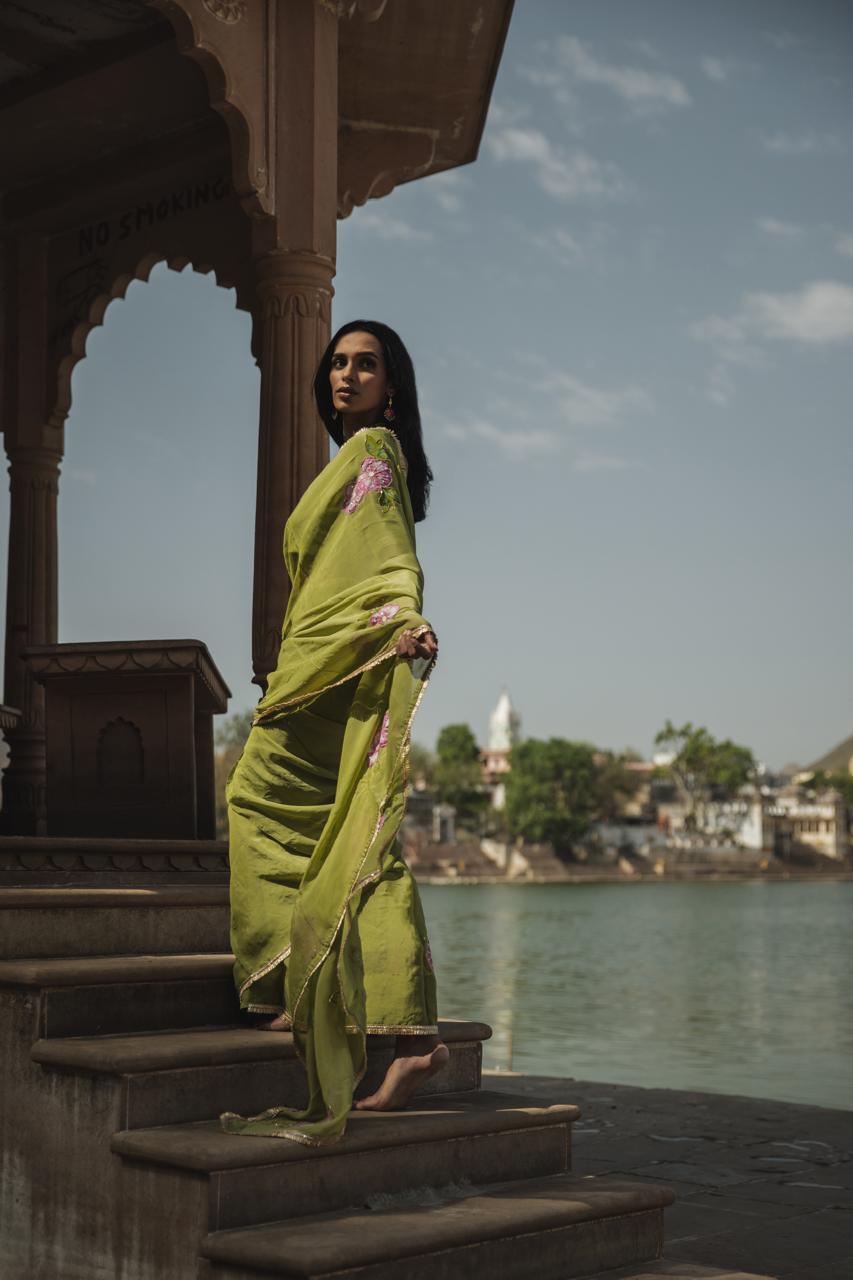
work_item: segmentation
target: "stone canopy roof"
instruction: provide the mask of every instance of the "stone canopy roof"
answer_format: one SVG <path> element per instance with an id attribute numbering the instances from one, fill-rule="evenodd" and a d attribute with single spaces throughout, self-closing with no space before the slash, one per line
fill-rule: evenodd
<path id="1" fill-rule="evenodd" d="M 210 31 L 231 56 L 243 41 L 248 57 L 252 40 L 270 42 L 269 31 L 290 12 L 277 0 L 184 0 L 180 6 L 161 0 L 32 0 L 26 5 L 7 6 L 0 17 L 0 123 L 3 191 L 20 193 L 6 208 L 7 220 L 26 216 L 45 199 L 45 187 L 91 180 L 124 153 L 161 143 L 164 138 L 228 128 L 234 145 L 252 124 L 252 102 L 231 101 L 221 68 L 210 54 Z M 387 194 L 396 184 L 475 160 L 512 7 L 512 0 L 459 0 L 438 9 L 432 0 L 312 0 L 338 15 L 338 200 L 340 217 L 369 197 Z M 263 165 L 250 172 L 258 187 L 258 213 L 264 213 Z M 205 50 L 192 65 L 183 55 L 194 41 Z M 272 61 L 270 75 L 281 74 Z"/>

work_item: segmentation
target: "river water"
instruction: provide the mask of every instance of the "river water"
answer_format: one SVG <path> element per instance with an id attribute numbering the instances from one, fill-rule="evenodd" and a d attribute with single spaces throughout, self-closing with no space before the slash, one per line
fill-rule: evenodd
<path id="1" fill-rule="evenodd" d="M 745 882 L 670 884 L 424 886 L 422 890 L 439 986 L 441 1016 L 482 1020 L 493 1026 L 494 1036 L 484 1047 L 484 1067 L 636 1085 L 721 1092 L 853 1109 L 853 883 Z"/>

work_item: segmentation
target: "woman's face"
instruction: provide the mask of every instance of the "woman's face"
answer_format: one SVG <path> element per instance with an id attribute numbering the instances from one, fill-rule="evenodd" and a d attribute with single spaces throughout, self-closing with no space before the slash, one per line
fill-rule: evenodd
<path id="1" fill-rule="evenodd" d="M 329 377 L 334 409 L 343 416 L 345 428 L 351 431 L 377 422 L 393 388 L 388 384 L 382 344 L 375 336 L 367 332 L 354 331 L 344 334 L 336 345 L 332 358 Z"/>

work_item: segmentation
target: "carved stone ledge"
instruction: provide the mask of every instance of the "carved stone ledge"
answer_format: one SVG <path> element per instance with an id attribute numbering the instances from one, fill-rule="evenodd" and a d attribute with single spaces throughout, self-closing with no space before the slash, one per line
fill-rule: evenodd
<path id="1" fill-rule="evenodd" d="M 70 887 L 126 888 L 162 885 L 224 885 L 228 883 L 228 847 L 225 841 L 203 840 L 186 841 L 8 836 L 0 836 L 0 887 Z"/>
<path id="2" fill-rule="evenodd" d="M 355 206 L 364 205 L 368 199 L 386 196 L 399 184 L 426 174 L 434 163 L 439 133 L 433 129 L 409 127 L 393 127 L 385 124 L 342 119 L 339 126 L 338 147 L 338 217 L 348 217 Z"/>
<path id="3" fill-rule="evenodd" d="M 27 664 L 34 677 L 67 675 L 128 673 L 155 674 L 196 674 L 200 687 L 208 696 L 201 701 L 199 708 L 217 714 L 226 711 L 230 691 L 217 669 L 204 642 L 192 639 L 167 641 L 89 642 L 27 647 L 26 654 Z"/>

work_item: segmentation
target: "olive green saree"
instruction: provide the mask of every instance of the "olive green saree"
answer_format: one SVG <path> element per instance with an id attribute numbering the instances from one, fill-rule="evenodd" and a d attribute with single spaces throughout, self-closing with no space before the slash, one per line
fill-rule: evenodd
<path id="1" fill-rule="evenodd" d="M 250 1119 L 224 1114 L 222 1126 L 231 1133 L 288 1137 L 312 1145 L 342 1137 L 355 1086 L 365 1070 L 366 1033 L 429 1034 L 436 1030 L 435 980 L 417 887 L 399 853 L 398 832 L 404 813 L 411 725 L 435 660 L 398 658 L 395 645 L 403 630 L 429 631 L 422 614 L 423 575 L 416 555 L 414 525 L 402 450 L 389 428 L 375 427 L 355 433 L 309 487 L 285 525 L 284 560 L 292 583 L 277 666 L 257 707 L 248 741 L 227 782 L 231 876 L 231 936 L 241 1008 L 286 1015 L 308 1074 L 309 1104 L 304 1113 L 280 1106 Z"/>

